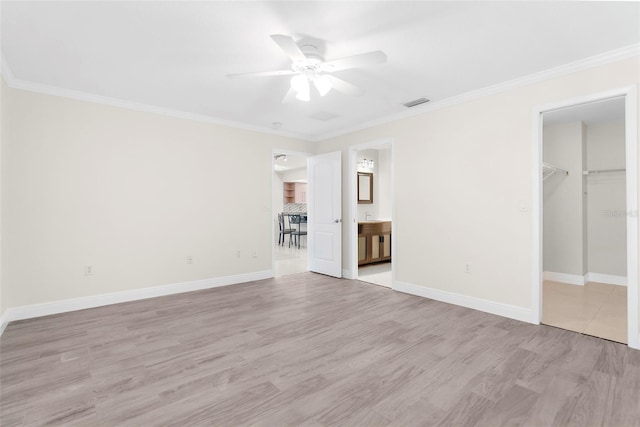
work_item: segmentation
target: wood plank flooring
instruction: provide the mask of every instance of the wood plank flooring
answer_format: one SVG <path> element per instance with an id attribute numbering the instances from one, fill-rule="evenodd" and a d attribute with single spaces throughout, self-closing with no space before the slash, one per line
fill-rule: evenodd
<path id="1" fill-rule="evenodd" d="M 225 425 L 281 426 L 286 425 L 366 425 L 371 426 L 462 425 L 576 425 L 640 426 L 640 352 L 617 343 L 546 326 L 536 326 L 359 282 L 306 273 L 299 275 L 110 306 L 11 323 L 0 340 L 0 422 L 1 426 L 28 425 Z"/>

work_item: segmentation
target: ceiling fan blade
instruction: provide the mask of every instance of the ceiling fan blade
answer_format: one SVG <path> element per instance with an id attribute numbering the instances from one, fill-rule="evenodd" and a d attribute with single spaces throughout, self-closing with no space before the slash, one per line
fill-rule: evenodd
<path id="1" fill-rule="evenodd" d="M 293 102 L 296 98 L 297 93 L 295 89 L 291 87 L 290 87 L 284 98 L 282 99 L 282 103 L 285 104 L 287 104 Z"/>
<path id="2" fill-rule="evenodd" d="M 328 74 L 323 76 L 331 83 L 332 88 L 337 90 L 343 93 L 354 96 L 359 96 L 364 94 L 364 90 L 354 85 L 336 77 Z"/>
<path id="3" fill-rule="evenodd" d="M 227 77 L 232 79 L 239 78 L 251 78 L 256 77 L 273 76 L 288 75 L 297 74 L 298 72 L 291 70 L 275 70 L 277 71 L 257 72 L 242 73 L 234 74 L 228 74 Z"/>
<path id="4" fill-rule="evenodd" d="M 387 57 L 385 53 L 381 51 L 373 51 L 367 53 L 359 54 L 325 62 L 321 66 L 324 71 L 330 72 L 360 67 L 387 62 Z"/>
<path id="5" fill-rule="evenodd" d="M 290 36 L 278 34 L 271 35 L 271 37 L 276 44 L 280 47 L 289 58 L 296 62 L 306 61 L 308 59 L 306 57 L 299 47 L 295 42 Z"/>

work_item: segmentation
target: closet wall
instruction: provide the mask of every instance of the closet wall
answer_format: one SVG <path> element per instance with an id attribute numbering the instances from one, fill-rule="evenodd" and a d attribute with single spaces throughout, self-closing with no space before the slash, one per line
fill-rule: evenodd
<path id="1" fill-rule="evenodd" d="M 588 234 L 588 266 L 589 272 L 594 273 L 621 276 L 626 276 L 626 195 L 625 172 L 607 172 L 596 174 L 590 174 L 586 177 L 588 208 L 587 214 Z M 586 138 L 587 144 L 587 169 L 591 171 L 600 170 L 625 169 L 625 137 L 624 120 L 587 126 Z"/>
<path id="2" fill-rule="evenodd" d="M 625 157 L 624 121 L 619 121 L 586 125 L 581 121 L 544 126 L 543 160 L 568 171 L 569 175 L 555 174 L 544 181 L 543 202 L 544 226 L 543 269 L 549 278 L 551 272 L 574 276 L 577 284 L 586 273 L 615 276 L 626 276 L 626 192 L 624 171 L 583 174 L 583 171 L 625 169 Z"/>
<path id="3" fill-rule="evenodd" d="M 545 126 L 543 132 L 543 161 L 568 171 L 568 175 L 556 173 L 544 181 L 543 190 L 543 267 L 543 271 L 583 276 L 587 271 L 587 237 L 586 214 L 583 190 L 583 162 L 586 151 L 585 128 L 581 121 Z"/>

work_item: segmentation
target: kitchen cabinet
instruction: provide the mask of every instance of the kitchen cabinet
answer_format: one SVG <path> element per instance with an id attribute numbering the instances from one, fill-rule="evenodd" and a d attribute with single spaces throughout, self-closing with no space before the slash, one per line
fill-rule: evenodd
<path id="1" fill-rule="evenodd" d="M 289 182 L 283 182 L 283 199 L 284 203 L 307 203 L 307 183 Z"/>
<path id="2" fill-rule="evenodd" d="M 368 221 L 358 223 L 358 265 L 362 265 L 372 263 L 391 260 L 391 221 Z"/>

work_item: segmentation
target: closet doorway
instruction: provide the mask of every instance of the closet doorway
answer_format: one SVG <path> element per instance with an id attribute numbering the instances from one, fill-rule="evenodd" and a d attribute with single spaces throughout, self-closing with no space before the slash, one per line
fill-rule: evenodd
<path id="1" fill-rule="evenodd" d="M 541 236 L 539 256 L 540 276 L 535 277 L 539 287 L 537 293 L 541 323 L 638 347 L 638 301 L 637 149 L 636 118 L 631 118 L 628 109 L 635 96 L 621 94 L 541 111 L 539 182 L 540 221 L 537 225 Z"/>
<path id="2" fill-rule="evenodd" d="M 627 344 L 626 219 L 624 109 L 624 97 L 608 100 L 546 113 L 543 122 L 543 303 L 542 323 Z"/>

